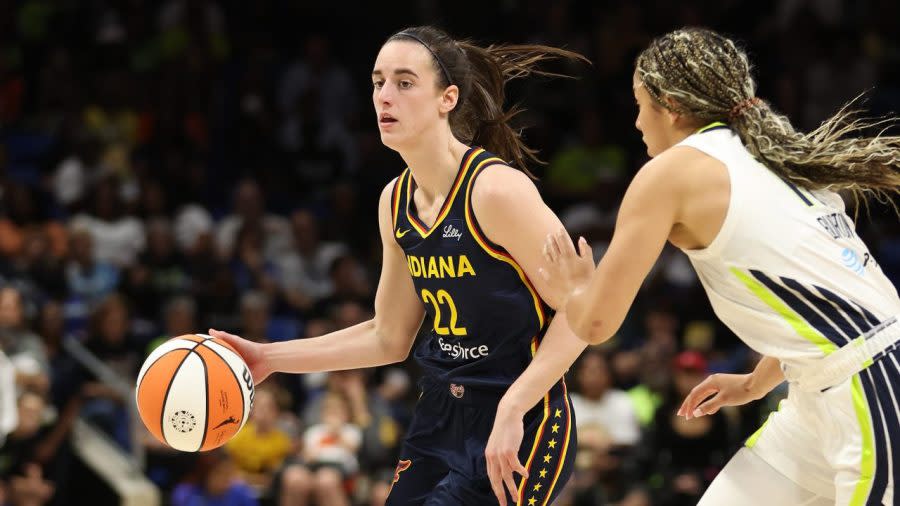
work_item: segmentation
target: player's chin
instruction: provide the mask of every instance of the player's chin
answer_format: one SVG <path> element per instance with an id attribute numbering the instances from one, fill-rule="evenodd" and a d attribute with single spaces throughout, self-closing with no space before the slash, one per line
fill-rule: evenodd
<path id="1" fill-rule="evenodd" d="M 401 135 L 396 132 L 387 132 L 383 130 L 380 133 L 380 137 L 383 145 L 391 149 L 396 151 L 400 151 L 402 147 L 405 143 L 405 137 Z"/>
<path id="2" fill-rule="evenodd" d="M 397 133 L 383 129 L 379 129 L 380 138 L 383 144 L 388 147 L 393 147 L 393 145 L 397 143 L 398 139 Z"/>

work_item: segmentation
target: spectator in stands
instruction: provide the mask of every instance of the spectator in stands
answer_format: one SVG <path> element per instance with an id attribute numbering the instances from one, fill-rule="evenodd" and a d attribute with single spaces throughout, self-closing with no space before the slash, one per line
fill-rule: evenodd
<path id="1" fill-rule="evenodd" d="M 590 443 L 588 435 L 592 432 L 591 428 L 595 428 L 607 434 L 612 445 L 621 446 L 632 446 L 638 443 L 641 434 L 638 420 L 628 394 L 623 391 L 613 388 L 607 354 L 599 349 L 589 347 L 581 356 L 575 369 L 575 377 L 578 387 L 577 391 L 571 394 L 575 417 L 579 433 L 579 449 Z"/>
<path id="2" fill-rule="evenodd" d="M 330 313 L 335 314 L 335 320 L 340 319 L 340 311 L 344 310 L 349 303 L 352 307 L 359 306 L 359 311 L 365 311 L 362 305 L 371 307 L 372 301 L 371 288 L 360 263 L 353 255 L 345 254 L 335 259 L 331 266 L 329 273 L 333 290 L 330 296 L 319 300 L 313 311 L 314 314 L 320 315 Z"/>
<path id="3" fill-rule="evenodd" d="M 276 258 L 279 254 L 289 249 L 290 243 L 290 226 L 287 220 L 281 216 L 266 212 L 264 196 L 258 183 L 251 179 L 244 179 L 238 183 L 234 191 L 233 213 L 221 220 L 217 227 L 215 238 L 220 258 L 227 259 L 238 253 L 238 235 L 242 228 L 249 226 L 248 230 L 258 230 L 263 243 L 261 247 L 263 258 L 270 260 Z"/>
<path id="4" fill-rule="evenodd" d="M 167 340 L 174 337 L 187 334 L 192 334 L 197 332 L 197 305 L 192 297 L 184 295 L 178 295 L 167 300 L 162 311 L 163 321 L 163 330 L 162 334 L 150 341 L 144 351 L 144 356 L 148 355 L 158 346 Z"/>
<path id="5" fill-rule="evenodd" d="M 20 390 L 34 390 L 41 393 L 46 393 L 50 385 L 49 366 L 45 347 L 40 337 L 35 334 L 26 326 L 22 297 L 17 289 L 7 286 L 0 289 L 0 351 L 4 352 L 12 363 L 16 374 L 16 382 Z"/>
<path id="6" fill-rule="evenodd" d="M 571 395 L 578 431 L 578 452 L 576 458 L 576 473 L 571 488 L 576 497 L 575 504 L 600 504 L 617 503 L 629 494 L 628 485 L 633 482 L 631 475 L 636 448 L 642 434 L 634 406 L 628 394 L 614 387 L 610 369 L 608 352 L 596 347 L 588 347 L 576 363 L 574 369 L 577 388 Z"/>
<path id="7" fill-rule="evenodd" d="M 265 293 L 257 291 L 249 291 L 242 294 L 240 300 L 240 327 L 248 339 L 260 342 L 268 341 L 268 329 L 270 314 L 270 303 L 268 298 Z"/>
<path id="8" fill-rule="evenodd" d="M 54 502 L 66 505 L 65 491 L 69 486 L 70 450 L 66 441 L 83 400 L 94 394 L 90 389 L 84 389 L 82 394 L 73 399 L 58 413 L 48 410 L 44 398 L 35 392 L 26 392 L 21 394 L 15 407 L 18 413 L 16 426 L 4 443 L 0 443 L 0 483 L 8 481 L 10 498 L 13 505 L 40 505 L 49 500 L 55 488 L 61 496 Z"/>
<path id="9" fill-rule="evenodd" d="M 274 474 L 281 466 L 287 456 L 296 450 L 296 445 L 289 435 L 278 427 L 279 409 L 274 391 L 264 385 L 256 388 L 253 409 L 250 419 L 237 435 L 227 444 L 226 448 L 247 483 L 260 491 L 268 489 L 271 484 Z"/>
<path id="10" fill-rule="evenodd" d="M 15 371 L 14 367 L 0 347 L 0 448 L 4 443 L 7 435 L 15 429 L 18 423 L 17 392 L 15 381 Z M 4 504 L 1 500 L 0 504 Z"/>
<path id="11" fill-rule="evenodd" d="M 292 307 L 306 311 L 316 302 L 331 295 L 334 289 L 329 273 L 334 260 L 347 253 L 347 247 L 339 243 L 321 241 L 318 221 L 311 212 L 303 210 L 293 212 L 291 220 L 293 248 L 278 258 L 279 285 L 284 298 Z"/>
<path id="12" fill-rule="evenodd" d="M 70 299 L 67 310 L 69 317 L 84 317 L 89 309 L 115 290 L 119 282 L 119 269 L 112 264 L 103 260 L 97 260 L 94 255 L 94 241 L 90 232 L 87 228 L 76 226 L 71 230 L 69 251 L 70 257 L 66 269 L 66 276 L 70 293 Z"/>
<path id="13" fill-rule="evenodd" d="M 258 222 L 248 222 L 240 226 L 237 236 L 235 246 L 229 265 L 236 289 L 240 292 L 251 290 L 258 290 L 264 292 L 270 296 L 274 296 L 277 292 L 277 281 L 278 273 L 275 264 L 264 255 L 263 246 L 265 239 L 263 230 Z"/>
<path id="14" fill-rule="evenodd" d="M 21 252 L 10 256 L 9 260 L 10 268 L 9 277 L 22 286 L 29 299 L 39 301 L 47 297 L 56 298 L 63 297 L 67 291 L 64 268 L 62 261 L 67 245 L 67 231 L 57 223 L 54 228 L 37 227 L 33 226 L 24 229 Z"/>
<path id="15" fill-rule="evenodd" d="M 96 185 L 91 200 L 91 214 L 79 214 L 71 220 L 71 227 L 84 228 L 89 231 L 93 240 L 93 259 L 101 262 L 108 262 L 120 268 L 131 266 L 146 246 L 143 222 L 136 217 L 123 214 L 125 207 L 118 192 L 115 180 L 108 176 Z"/>
<path id="16" fill-rule="evenodd" d="M 312 473 L 316 498 L 319 503 L 338 506 L 344 504 L 349 504 L 345 487 L 346 480 L 351 479 L 360 468 L 356 454 L 362 442 L 362 432 L 359 426 L 352 422 L 350 404 L 344 396 L 336 392 L 329 392 L 322 398 L 320 416 L 321 422 L 308 428 L 304 435 L 303 451 L 304 459 Z"/>
<path id="17" fill-rule="evenodd" d="M 184 250 L 187 273 L 191 281 L 191 292 L 198 304 L 198 313 L 205 316 L 214 317 L 233 314 L 237 307 L 237 299 L 239 295 L 236 290 L 235 283 L 227 264 L 223 263 L 216 254 L 213 236 L 201 230 L 194 237 L 194 241 Z"/>
<path id="18" fill-rule="evenodd" d="M 369 393 L 369 407 L 373 420 L 369 427 L 365 429 L 360 457 L 364 468 L 368 471 L 372 479 L 369 504 L 383 506 L 389 494 L 396 469 L 396 463 L 398 459 L 400 438 L 411 422 L 413 414 L 409 403 L 410 377 L 406 371 L 397 367 L 390 367 L 385 370 L 379 385 Z"/>
<path id="19" fill-rule="evenodd" d="M 729 427 L 725 414 L 722 410 L 712 415 L 686 420 L 676 414 L 682 401 L 692 389 L 704 379 L 707 373 L 707 360 L 697 351 L 683 351 L 677 355 L 672 363 L 673 375 L 673 389 L 656 414 L 651 442 L 656 476 L 662 480 L 663 486 L 658 492 L 657 503 L 661 506 L 684 506 L 696 504 L 705 489 L 727 461 L 730 451 Z"/>
<path id="20" fill-rule="evenodd" d="M 171 296 L 183 293 L 188 290 L 190 283 L 182 257 L 176 248 L 170 222 L 165 218 L 153 218 L 147 223 L 146 232 L 147 249 L 140 255 L 139 260 L 128 271 L 123 284 L 122 290 L 134 304 L 137 314 L 148 320 L 157 320 L 160 316 L 159 311 L 165 300 Z"/>
<path id="21" fill-rule="evenodd" d="M 115 373 L 124 386 L 131 384 L 137 376 L 142 357 L 143 347 L 134 341 L 130 331 L 129 309 L 123 297 L 115 293 L 103 301 L 92 315 L 90 334 L 85 344 L 87 349 Z M 119 443 L 122 448 L 129 449 L 131 445 L 127 411 L 124 403 L 134 401 L 130 398 L 123 398 L 121 391 L 108 384 L 101 384 L 96 387 L 102 392 L 86 403 L 82 411 L 82 416 L 96 424 Z M 85 371 L 85 381 L 89 383 L 102 378 L 93 378 L 93 373 Z"/>
<path id="22" fill-rule="evenodd" d="M 184 482 L 177 486 L 172 494 L 171 501 L 172 506 L 194 506 L 198 505 L 215 506 L 258 506 L 259 503 L 252 488 L 240 479 L 235 464 L 222 448 L 199 454 L 192 471 Z"/>

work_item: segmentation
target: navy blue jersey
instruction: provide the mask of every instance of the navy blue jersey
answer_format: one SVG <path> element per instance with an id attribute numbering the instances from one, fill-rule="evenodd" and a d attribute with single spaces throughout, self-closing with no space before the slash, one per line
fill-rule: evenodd
<path id="1" fill-rule="evenodd" d="M 504 161 L 481 148 L 470 148 L 465 154 L 451 190 L 433 225 L 429 227 L 418 219 L 413 197 L 416 185 L 409 168 L 394 182 L 392 212 L 395 239 L 404 251 L 415 288 L 431 321 L 431 328 L 414 353 L 426 376 L 439 381 L 455 381 L 462 384 L 505 390 L 527 367 L 548 325 L 551 313 L 521 268 L 507 251 L 487 238 L 478 225 L 470 199 L 474 182 L 480 173 Z"/>

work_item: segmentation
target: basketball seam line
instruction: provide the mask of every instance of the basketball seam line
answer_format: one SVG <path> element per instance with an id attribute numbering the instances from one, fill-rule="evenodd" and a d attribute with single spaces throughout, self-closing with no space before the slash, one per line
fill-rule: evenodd
<path id="1" fill-rule="evenodd" d="M 228 365 L 228 369 L 232 374 L 238 386 L 238 388 L 242 405 L 242 423 L 250 414 L 246 412 L 247 404 L 245 401 L 242 383 L 231 367 L 226 357 L 213 348 L 209 346 L 208 347 L 205 342 L 201 343 L 204 347 L 210 350 L 224 361 Z M 226 347 L 225 349 L 235 354 L 239 359 L 243 360 L 243 357 Z"/>
<path id="2" fill-rule="evenodd" d="M 210 415 L 210 404 L 209 381 L 208 367 L 203 357 L 200 353 L 195 351 L 197 347 L 202 346 L 201 342 L 190 351 L 197 355 L 204 369 L 204 376 L 205 386 L 204 391 L 206 398 L 206 414 L 204 422 L 203 434 L 200 441 L 197 451 L 202 450 L 206 439 L 209 425 Z"/>

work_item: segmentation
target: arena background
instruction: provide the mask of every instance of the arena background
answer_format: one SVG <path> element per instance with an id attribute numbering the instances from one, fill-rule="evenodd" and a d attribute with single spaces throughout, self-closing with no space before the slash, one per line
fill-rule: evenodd
<path id="1" fill-rule="evenodd" d="M 380 256 L 375 208 L 380 189 L 404 167 L 398 156 L 381 145 L 370 100 L 372 61 L 386 36 L 408 25 L 433 24 L 481 42 L 539 42 L 579 50 L 594 62 L 562 68 L 578 80 L 530 80 L 512 84 L 508 103 L 523 102 L 525 137 L 548 164 L 534 167 L 543 195 L 573 234 L 585 234 L 600 255 L 611 235 L 617 205 L 629 180 L 647 158 L 634 125 L 636 110 L 630 88 L 634 57 L 653 37 L 682 26 L 704 25 L 738 38 L 755 62 L 760 94 L 807 131 L 861 92 L 872 116 L 900 110 L 900 3 L 891 1 L 791 0 L 779 1 L 463 1 L 330 2 L 175 0 L 0 1 L 0 356 L 0 435 L 0 505 L 278 504 L 284 490 L 291 504 L 382 504 L 416 395 L 417 371 L 413 363 L 330 375 L 275 376 L 256 394 L 255 435 L 209 455 L 177 454 L 161 446 L 135 421 L 131 387 L 147 351 L 166 337 L 220 327 L 259 341 L 311 337 L 370 318 Z M 716 320 L 684 256 L 667 247 L 615 339 L 585 354 L 568 374 L 579 422 L 578 471 L 557 505 L 694 505 L 705 486 L 784 394 L 781 387 L 758 403 L 685 423 L 673 415 L 685 393 L 710 372 L 747 372 L 758 359 Z M 346 429 L 362 434 L 360 448 L 342 453 L 347 480 L 305 480 L 282 469 L 316 468 L 307 452 L 324 417 L 347 415 Z M 895 285 L 900 279 L 900 222 L 885 205 L 861 213 L 857 229 Z"/>

